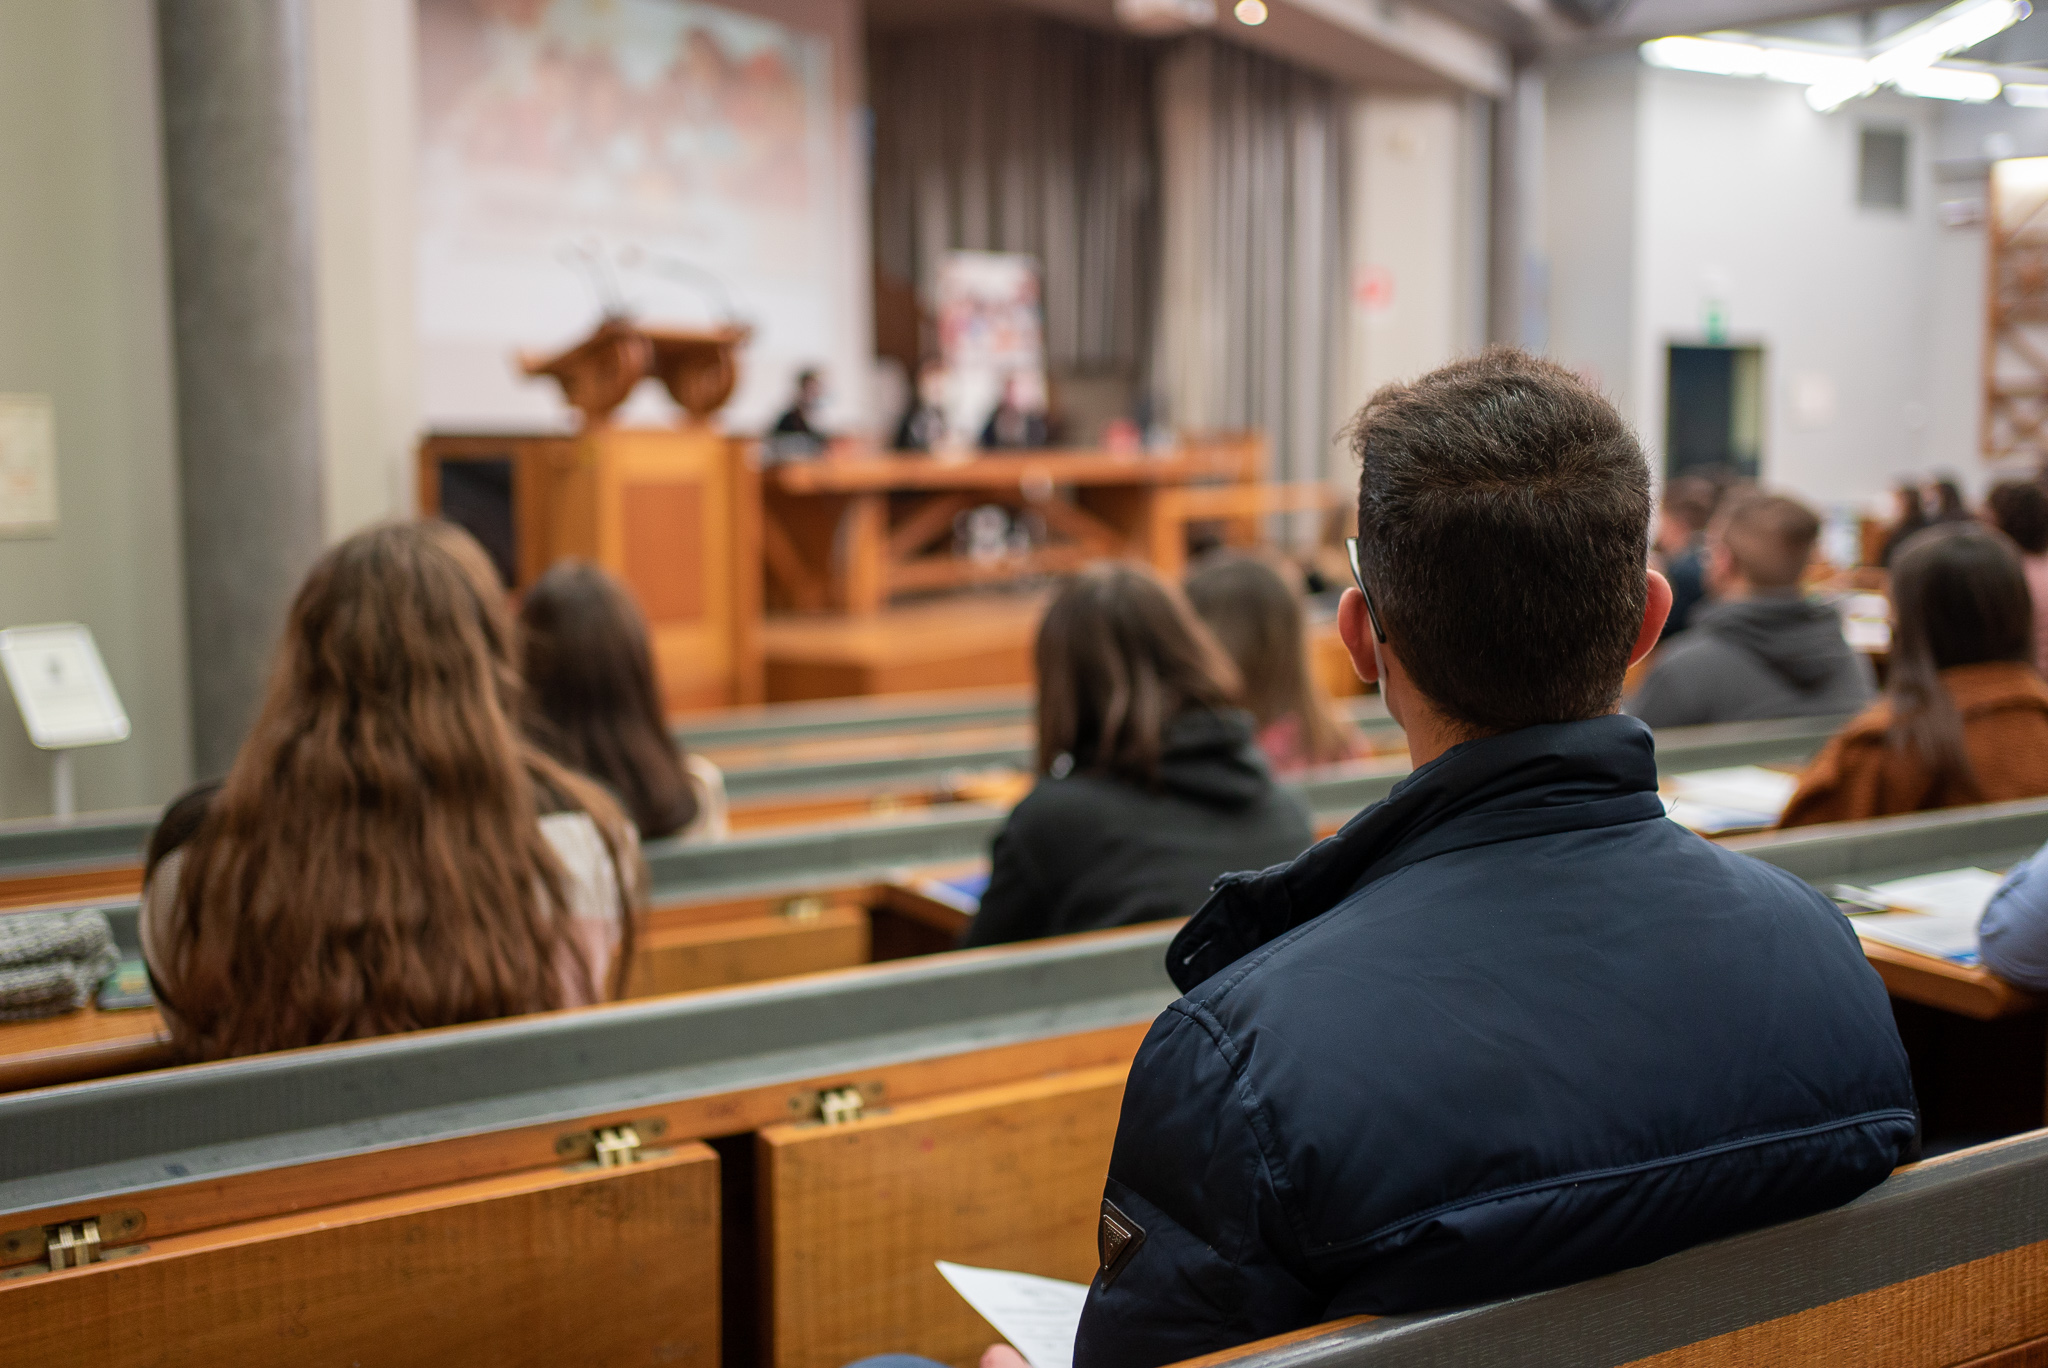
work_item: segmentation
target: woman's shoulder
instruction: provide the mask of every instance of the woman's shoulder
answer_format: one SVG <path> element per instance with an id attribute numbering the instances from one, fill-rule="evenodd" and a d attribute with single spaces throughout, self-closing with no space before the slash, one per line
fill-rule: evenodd
<path id="1" fill-rule="evenodd" d="M 217 779 L 193 786 L 167 806 L 151 834 L 146 850 L 145 870 L 153 869 L 167 856 L 190 841 L 201 825 L 221 784 Z"/>

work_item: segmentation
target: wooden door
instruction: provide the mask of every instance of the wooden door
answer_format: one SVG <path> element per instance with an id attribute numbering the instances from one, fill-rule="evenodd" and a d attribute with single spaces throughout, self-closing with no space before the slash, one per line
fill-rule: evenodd
<path id="1" fill-rule="evenodd" d="M 834 1125 L 814 1123 L 770 1126 L 757 1135 L 767 1361 L 774 1368 L 836 1368 L 871 1353 L 910 1352 L 969 1368 L 998 1336 L 948 1285 L 933 1265 L 938 1259 L 1086 1282 L 1094 1276 L 1100 1201 L 1129 1064 L 1125 1062 L 909 1103 L 872 1117 Z"/>
<path id="2" fill-rule="evenodd" d="M 687 1143 L 622 1168 L 551 1167 L 404 1192 L 147 1241 L 141 1252 L 76 1269 L 11 1276 L 0 1283 L 0 1346 L 13 1363 L 88 1363 L 97 1368 L 216 1368 L 231 1364 L 377 1364 L 379 1368 L 668 1364 L 715 1368 L 720 1364 L 720 1211 L 718 1158 L 703 1144 Z M 392 1186 L 404 1184 L 402 1151 L 390 1157 Z"/>

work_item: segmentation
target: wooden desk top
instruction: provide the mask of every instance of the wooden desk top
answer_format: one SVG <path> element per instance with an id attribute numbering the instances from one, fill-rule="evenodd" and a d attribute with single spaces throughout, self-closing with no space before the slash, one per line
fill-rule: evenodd
<path id="1" fill-rule="evenodd" d="M 1058 449 L 977 453 L 964 460 L 873 452 L 776 465 L 764 472 L 765 483 L 784 493 L 803 494 L 1015 488 L 1027 480 L 1046 481 L 1054 485 L 1144 485 L 1177 483 L 1204 476 L 1236 477 L 1244 473 L 1244 452 L 1237 448 L 1189 448 L 1158 456 L 1079 449 Z"/>
<path id="2" fill-rule="evenodd" d="M 1868 961 L 1877 969 L 1891 996 L 1982 1020 L 1998 1019 L 2048 1008 L 2048 1000 L 2011 985 L 1978 966 L 1967 966 L 1866 938 L 1858 938 Z"/>
<path id="3" fill-rule="evenodd" d="M 10 1092 L 167 1066 L 174 1062 L 169 1032 L 159 1012 L 152 1007 L 103 1012 L 91 1006 L 59 1017 L 0 1023 L 0 1092 Z"/>

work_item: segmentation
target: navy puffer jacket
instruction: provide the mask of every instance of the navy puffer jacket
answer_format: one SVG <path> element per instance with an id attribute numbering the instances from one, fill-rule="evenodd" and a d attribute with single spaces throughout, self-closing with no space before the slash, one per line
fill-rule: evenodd
<path id="1" fill-rule="evenodd" d="M 1711 844 L 1664 818 L 1650 733 L 1638 720 L 1618 716 L 1528 729 L 1455 747 L 1291 864 L 1226 879 L 1172 944 L 1168 967 L 1185 994 L 1154 1023 L 1131 1073 L 1106 1189 L 1103 1254 L 1077 1341 L 1076 1368 L 1147 1368 L 1345 1315 L 1471 1304 L 1640 1264 L 1705 1240 L 1818 1211 L 1854 1198 L 1918 1152 L 1916 1100 L 1885 992 L 1841 912 L 1792 875 Z"/>

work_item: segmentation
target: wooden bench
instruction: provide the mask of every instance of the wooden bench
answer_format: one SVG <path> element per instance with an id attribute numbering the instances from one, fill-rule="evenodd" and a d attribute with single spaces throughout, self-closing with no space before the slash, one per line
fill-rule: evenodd
<path id="1" fill-rule="evenodd" d="M 0 1321 L 10 1345 L 68 1349 L 107 1366 L 262 1361 L 282 1339 L 296 1358 L 388 1363 L 617 1361 L 839 1363 L 832 1355 L 901 1347 L 958 1358 L 990 1337 L 930 1268 L 936 1250 L 1084 1277 L 1122 1075 L 1149 1021 L 1173 994 L 1159 967 L 1164 933 L 1144 929 L 926 960 L 878 969 L 327 1047 L 0 1098 Z M 90 1220 L 115 1258 L 50 1272 L 43 1253 Z M 596 1168 L 600 1148 L 626 1162 Z"/>
<path id="2" fill-rule="evenodd" d="M 1344 1321 L 1186 1362 L 1179 1368 L 1435 1368 L 1544 1368 L 1549 1365 L 1623 1365 L 1627 1368 L 1819 1368 L 1850 1364 L 1905 1368 L 2033 1368 L 2048 1360 L 2048 1132 L 2038 1132 L 1902 1169 L 1875 1190 L 1841 1209 L 1688 1250 L 1650 1265 L 1553 1291 L 1467 1310 Z"/>

